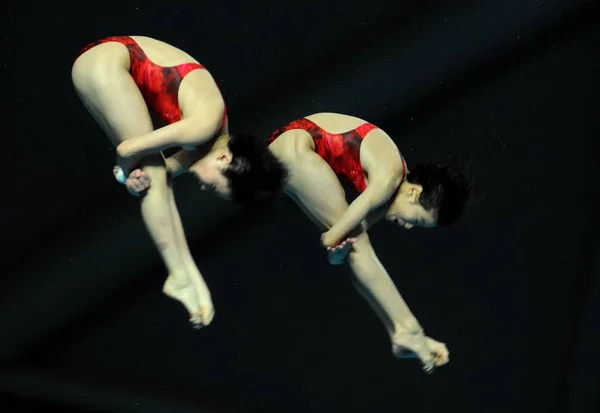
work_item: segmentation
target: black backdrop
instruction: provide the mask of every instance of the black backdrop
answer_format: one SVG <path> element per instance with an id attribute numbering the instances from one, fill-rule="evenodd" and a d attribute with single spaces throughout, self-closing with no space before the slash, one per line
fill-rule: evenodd
<path id="1" fill-rule="evenodd" d="M 2 204 L 5 274 L 0 292 L 0 410 L 14 413 L 28 407 L 75 411 L 203 412 L 208 411 L 271 412 L 537 412 L 595 412 L 599 360 L 596 337 L 599 294 L 596 232 L 598 173 L 594 141 L 598 134 L 599 12 L 595 2 L 575 0 L 482 0 L 466 2 L 346 0 L 287 2 L 171 2 L 126 0 L 91 3 L 14 2 L 5 18 L 5 89 L 16 94 L 4 100 L 11 133 L 3 132 L 5 189 Z M 229 106 L 232 130 L 264 136 L 289 120 L 322 110 L 349 113 L 376 123 L 393 136 L 409 161 L 460 156 L 475 178 L 476 199 L 467 218 L 453 229 L 403 231 L 382 225 L 371 230 L 374 247 L 428 333 L 449 345 L 452 363 L 427 377 L 416 362 L 393 359 L 384 329 L 352 287 L 344 270 L 328 266 L 316 231 L 288 199 L 266 214 L 253 214 L 199 192 L 193 179 L 178 178 L 175 192 L 195 258 L 212 291 L 217 313 L 214 324 L 198 332 L 189 327 L 182 306 L 160 295 L 165 270 L 143 227 L 137 202 L 112 180 L 114 150 L 75 96 L 70 81 L 70 64 L 81 46 L 106 35 L 143 34 L 169 42 L 189 52 L 209 68 L 218 81 Z"/>

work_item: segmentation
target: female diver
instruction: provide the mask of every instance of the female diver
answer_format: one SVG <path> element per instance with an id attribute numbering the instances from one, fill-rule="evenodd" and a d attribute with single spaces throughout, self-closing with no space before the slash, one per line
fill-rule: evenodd
<path id="1" fill-rule="evenodd" d="M 215 314 L 210 292 L 190 253 L 174 197 L 168 170 L 184 169 L 198 177 L 203 187 L 209 188 L 222 196 L 244 204 L 265 204 L 274 199 L 282 187 L 285 176 L 285 169 L 262 144 L 247 136 L 233 136 L 229 134 L 227 113 L 223 97 L 211 74 L 191 56 L 178 48 L 155 39 L 139 36 L 116 36 L 103 39 L 88 45 L 79 53 L 72 67 L 72 79 L 75 90 L 85 107 L 98 123 L 117 150 L 117 167 L 112 171 L 117 179 L 124 183 L 132 168 L 137 168 L 127 181 L 130 192 L 137 193 L 152 181 L 152 185 L 141 200 L 141 211 L 144 222 L 167 267 L 168 275 L 163 288 L 164 293 L 182 303 L 190 313 L 190 321 L 198 328 L 210 324 Z M 167 160 L 160 151 L 171 148 L 182 149 Z M 150 112 L 154 113 L 162 124 L 160 128 L 154 129 Z"/>

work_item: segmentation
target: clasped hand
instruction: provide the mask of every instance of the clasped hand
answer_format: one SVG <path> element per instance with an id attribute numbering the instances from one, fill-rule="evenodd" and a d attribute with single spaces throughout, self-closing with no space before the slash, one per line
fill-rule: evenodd
<path id="1" fill-rule="evenodd" d="M 151 183 L 151 177 L 141 169 L 137 169 L 130 173 L 125 184 L 128 191 L 133 195 L 138 195 L 147 189 L 148 189 Z M 121 167 L 118 165 L 113 168 L 113 173 L 116 179 Z"/>

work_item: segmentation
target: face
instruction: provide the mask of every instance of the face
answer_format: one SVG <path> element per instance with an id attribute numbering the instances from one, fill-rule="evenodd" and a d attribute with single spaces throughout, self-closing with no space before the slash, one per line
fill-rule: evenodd
<path id="1" fill-rule="evenodd" d="M 232 156 L 228 149 L 220 149 L 212 151 L 204 157 L 192 165 L 189 170 L 200 180 L 202 190 L 213 192 L 220 197 L 227 199 L 231 198 L 231 191 L 229 187 L 229 179 L 222 173 L 231 163 Z"/>
<path id="2" fill-rule="evenodd" d="M 416 226 L 420 227 L 429 228 L 435 227 L 436 223 L 433 213 L 424 209 L 418 201 L 423 189 L 420 185 L 415 184 L 405 181 L 402 184 L 395 198 L 387 212 L 385 218 L 390 221 L 395 223 L 406 229 L 410 229 Z"/>

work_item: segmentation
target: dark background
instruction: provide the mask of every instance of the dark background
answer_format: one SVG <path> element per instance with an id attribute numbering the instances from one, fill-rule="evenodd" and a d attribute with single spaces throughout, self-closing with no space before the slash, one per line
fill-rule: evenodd
<path id="1" fill-rule="evenodd" d="M 595 2 L 574 0 L 374 1 L 229 2 L 225 1 L 173 2 L 123 0 L 98 2 L 14 2 L 5 18 L 5 88 L 15 94 L 4 101 L 12 130 L 3 132 L 5 181 L 2 211 L 4 274 L 0 295 L 0 411 L 53 408 L 67 412 L 449 412 L 596 412 L 598 371 L 598 266 L 598 168 L 596 151 L 600 38 L 599 9 Z M 105 36 L 144 34 L 179 46 L 205 64 L 218 81 L 229 106 L 231 130 L 263 137 L 290 120 L 323 110 L 357 115 L 378 125 L 392 135 L 409 162 L 459 156 L 475 179 L 475 201 L 463 223 L 450 229 L 403 231 L 383 224 L 371 230 L 374 247 L 429 335 L 447 343 L 452 362 L 427 377 L 415 361 L 394 360 L 383 326 L 354 290 L 344 269 L 327 265 L 317 230 L 288 199 L 265 214 L 252 213 L 201 193 L 191 177 L 177 179 L 176 196 L 195 258 L 212 291 L 216 312 L 214 324 L 198 332 L 191 328 L 182 305 L 160 294 L 166 272 L 142 224 L 138 203 L 113 180 L 114 149 L 74 94 L 70 79 L 70 65 L 81 46 Z"/>

